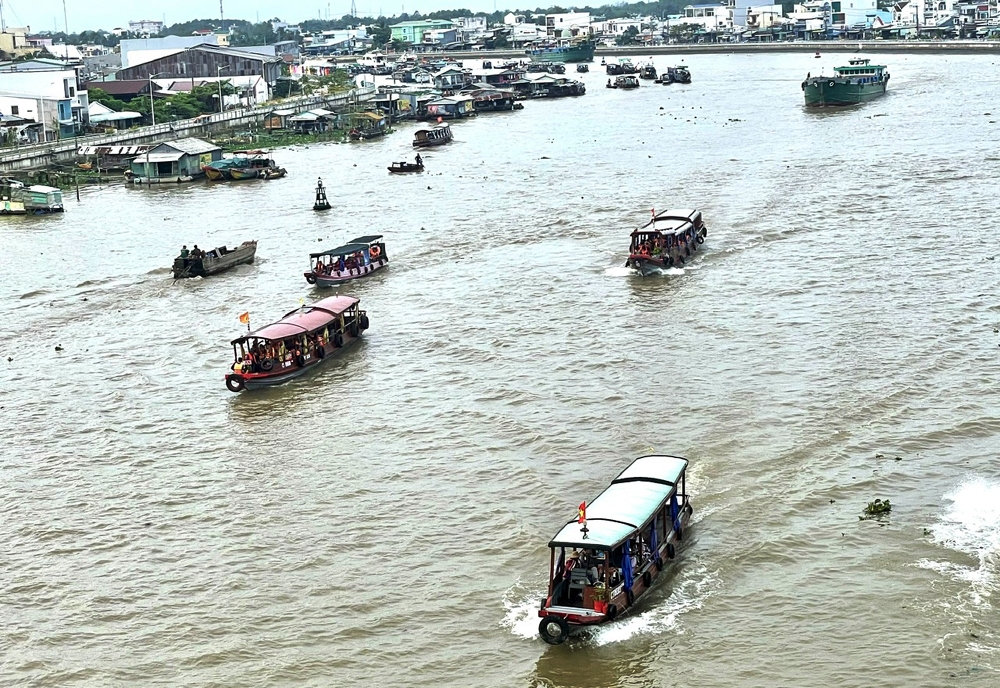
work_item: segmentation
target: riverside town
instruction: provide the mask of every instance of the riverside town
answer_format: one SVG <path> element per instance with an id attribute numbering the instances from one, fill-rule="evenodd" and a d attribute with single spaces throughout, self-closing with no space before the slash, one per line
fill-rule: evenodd
<path id="1" fill-rule="evenodd" d="M 0 1 L 0 313 L 1 507 L 0 684 L 602 688 L 608 686 L 1000 686 L 1000 586 L 1000 331 L 999 106 L 1000 0 L 805 0 L 766 5 L 740 0 L 687 4 L 678 0 L 527 9 L 485 3 L 449 10 L 438 0 L 387 8 L 347 0 L 312 7 L 188 0 L 136 4 Z"/>

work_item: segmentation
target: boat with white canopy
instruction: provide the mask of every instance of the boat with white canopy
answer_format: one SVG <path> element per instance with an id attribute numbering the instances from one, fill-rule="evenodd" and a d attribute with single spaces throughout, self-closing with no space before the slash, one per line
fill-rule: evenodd
<path id="1" fill-rule="evenodd" d="M 631 608 L 652 586 L 669 561 L 675 557 L 675 544 L 681 540 L 693 510 L 686 487 L 687 458 L 664 455 L 649 455 L 635 459 L 591 504 L 580 503 L 577 518 L 566 524 L 550 542 L 550 571 L 548 593 L 539 610 L 539 635 L 549 644 L 563 643 L 574 628 L 605 623 L 613 620 Z"/>

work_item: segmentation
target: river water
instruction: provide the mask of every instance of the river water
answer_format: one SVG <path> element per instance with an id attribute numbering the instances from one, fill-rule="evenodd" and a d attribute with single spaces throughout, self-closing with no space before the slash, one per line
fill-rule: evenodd
<path id="1" fill-rule="evenodd" d="M 814 113 L 803 108 L 800 81 L 846 55 L 690 55 L 693 85 L 610 91 L 596 63 L 583 98 L 525 103 L 525 110 L 457 123 L 453 145 L 426 152 L 427 173 L 389 178 L 385 165 L 412 156 L 410 123 L 382 141 L 276 150 L 290 177 L 274 182 L 87 190 L 61 217 L 9 219 L 2 228 L 0 407 L 0 684 L 14 686 L 668 686 L 997 685 L 1000 680 L 1000 487 L 997 373 L 1000 315 L 995 178 L 1000 174 L 994 56 L 879 55 L 893 73 L 888 96 L 859 108 Z M 634 457 L 652 451 L 688 456 L 696 520 L 670 574 L 632 616 L 554 648 L 537 639 L 535 610 L 547 578 L 547 539 Z M 302 280 L 308 253 L 370 231 L 386 234 L 391 269 L 352 287 L 373 323 L 362 344 L 309 377 L 277 389 L 234 396 L 223 387 L 241 311 L 258 327 L 322 293 Z M 688 268 L 645 280 L 624 271 L 628 231 L 666 206 L 700 207 L 710 228 L 705 250 Z M 181 245 L 228 245 L 258 238 L 258 262 L 214 279 L 173 282 L 167 267 Z M 316 175 L 323 175 L 335 211 L 310 211 Z M 888 519 L 860 521 L 861 509 L 876 497 L 892 500 Z"/>

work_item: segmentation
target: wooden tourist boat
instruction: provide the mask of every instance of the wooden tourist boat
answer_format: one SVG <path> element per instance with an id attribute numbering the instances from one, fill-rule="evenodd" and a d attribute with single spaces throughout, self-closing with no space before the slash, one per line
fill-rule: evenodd
<path id="1" fill-rule="evenodd" d="M 652 80 L 657 80 L 658 76 L 654 65 L 651 61 L 643 64 L 640 68 L 639 76 L 641 79 Z"/>
<path id="2" fill-rule="evenodd" d="M 448 123 L 442 122 L 427 128 L 419 129 L 415 131 L 413 145 L 415 147 L 428 147 L 442 145 L 451 141 L 453 137 L 451 128 Z"/>
<path id="3" fill-rule="evenodd" d="M 589 72 L 589 67 L 587 64 L 583 63 L 579 63 L 576 67 L 576 71 L 579 73 L 585 73 Z"/>
<path id="4" fill-rule="evenodd" d="M 591 503 L 580 504 L 577 518 L 568 522 L 549 542 L 550 564 L 548 591 L 539 611 L 539 635 L 549 644 L 562 644 L 574 629 L 607 623 L 629 611 L 654 584 L 676 553 L 676 543 L 681 541 L 693 510 L 686 487 L 687 459 L 665 455 L 648 455 L 636 459 Z"/>
<path id="5" fill-rule="evenodd" d="M 387 266 L 389 261 L 382 235 L 367 235 L 356 238 L 344 245 L 327 251 L 310 254 L 311 270 L 304 274 L 306 281 L 320 287 L 333 287 L 368 276 Z"/>
<path id="6" fill-rule="evenodd" d="M 885 94 L 890 76 L 885 65 L 871 65 L 870 60 L 862 58 L 849 59 L 849 66 L 836 67 L 834 76 L 807 77 L 801 84 L 806 106 L 828 106 L 851 105 L 870 101 Z"/>
<path id="7" fill-rule="evenodd" d="M 280 320 L 232 341 L 234 356 L 233 372 L 226 375 L 226 386 L 231 391 L 253 390 L 281 384 L 304 374 L 324 361 L 331 358 L 359 339 L 370 324 L 365 310 L 359 309 L 359 299 L 349 296 L 334 296 L 290 311 Z M 249 324 L 249 316 L 245 313 L 240 320 Z"/>
<path id="8" fill-rule="evenodd" d="M 624 75 L 616 77 L 613 83 L 609 78 L 606 88 L 623 89 L 631 89 L 640 87 L 640 83 L 637 77 L 633 75 Z"/>
<path id="9" fill-rule="evenodd" d="M 705 240 L 707 230 L 699 210 L 684 210 L 669 210 L 658 214 L 654 211 L 651 220 L 643 226 L 631 233 L 630 253 L 626 266 L 637 270 L 643 277 L 661 269 L 683 265 Z"/>
<path id="10" fill-rule="evenodd" d="M 174 259 L 172 270 L 174 279 L 197 277 L 205 277 L 223 272 L 240 264 L 250 264 L 254 262 L 257 245 L 257 240 L 244 241 L 240 246 L 230 249 L 224 246 L 218 247 L 206 252 L 184 256 L 179 256 Z"/>
<path id="11" fill-rule="evenodd" d="M 422 172 L 424 169 L 422 162 L 416 163 L 412 163 L 404 161 L 399 162 L 394 162 L 387 168 L 390 173 L 394 173 L 401 174 L 399 173 Z"/>

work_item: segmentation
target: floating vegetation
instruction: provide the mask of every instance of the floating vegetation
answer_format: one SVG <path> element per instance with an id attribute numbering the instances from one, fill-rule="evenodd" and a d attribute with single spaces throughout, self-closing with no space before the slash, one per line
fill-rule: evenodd
<path id="1" fill-rule="evenodd" d="M 892 508 L 889 500 L 875 499 L 873 502 L 869 502 L 867 506 L 863 509 L 865 515 L 859 516 L 859 520 L 868 520 L 881 517 L 882 516 L 890 513 Z"/>

